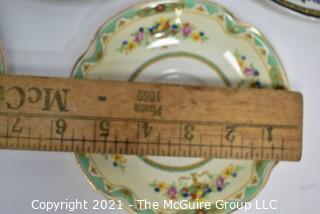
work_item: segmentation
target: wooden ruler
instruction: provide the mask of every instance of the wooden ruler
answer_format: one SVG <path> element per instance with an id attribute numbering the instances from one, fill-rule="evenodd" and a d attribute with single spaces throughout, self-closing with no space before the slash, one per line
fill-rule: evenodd
<path id="1" fill-rule="evenodd" d="M 258 160 L 283 160 L 296 161 L 300 160 L 302 151 L 302 97 L 300 93 L 276 90 L 212 88 L 204 87 L 132 83 L 95 80 L 83 80 L 2 75 L 0 79 L 0 149 L 78 152 L 167 156 L 230 158 Z"/>

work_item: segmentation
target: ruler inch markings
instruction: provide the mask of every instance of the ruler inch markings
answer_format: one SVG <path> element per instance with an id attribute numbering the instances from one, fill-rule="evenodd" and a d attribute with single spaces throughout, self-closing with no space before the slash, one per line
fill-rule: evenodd
<path id="1" fill-rule="evenodd" d="M 2 121 L 0 132 L 0 149 L 9 149 L 100 153 L 188 157 L 219 158 L 282 160 L 296 161 L 300 160 L 302 152 L 302 135 L 303 99 L 300 93 L 281 90 L 220 88 L 196 86 L 124 82 L 97 80 L 85 80 L 39 77 L 0 75 L 0 87 L 4 89 L 0 105 L 0 121 Z"/>
<path id="2" fill-rule="evenodd" d="M 147 121 L 153 123 L 158 123 L 162 124 L 166 123 L 173 124 L 185 123 L 198 125 L 209 126 L 220 126 L 231 125 L 239 127 L 263 128 L 266 128 L 271 126 L 275 128 L 282 129 L 299 129 L 298 125 L 280 124 L 273 125 L 269 124 L 247 123 L 230 123 L 226 122 L 208 121 L 191 121 L 171 120 L 145 119 L 129 118 L 101 117 L 90 116 L 78 115 L 74 115 L 52 114 L 38 114 L 26 113 L 18 112 L 20 113 L 4 112 L 0 112 L 0 116 L 9 117 L 15 117 L 38 118 L 44 118 L 46 119 L 51 118 L 55 118 L 55 119 L 59 118 L 77 120 L 88 120 L 95 121 L 106 120 L 110 121 L 129 122 L 135 122 L 135 123 Z"/>
<path id="3" fill-rule="evenodd" d="M 168 143 L 150 142 L 146 142 L 128 141 L 128 144 L 135 144 L 137 145 L 142 144 L 146 145 L 148 144 L 162 146 L 177 146 L 180 144 L 176 143 L 171 143 L 168 140 Z M 227 145 L 223 145 L 224 148 L 228 149 L 232 148 L 253 149 L 259 149 L 262 147 L 260 146 L 254 146 L 254 143 L 251 143 L 250 146 L 245 146 Z M 199 144 L 193 144 L 185 143 L 180 145 L 184 146 L 200 148 L 201 147 L 206 147 L 221 148 L 221 146 L 212 144 L 213 145 Z M 80 141 L 87 143 L 94 142 L 96 142 L 92 139 L 93 140 L 87 139 L 84 135 L 82 139 L 75 139 L 71 138 L 69 139 L 63 138 L 64 143 L 65 142 Z M 279 150 L 283 149 L 286 150 L 290 150 L 299 151 L 299 149 L 298 148 L 290 147 L 283 147 L 285 148 L 272 146 L 270 147 L 264 147 L 264 149 L 268 149 Z M 41 137 L 41 141 L 45 141 L 49 142 L 51 138 L 45 138 L 41 136 L 37 138 L 33 137 L 29 139 L 40 139 Z M 116 144 L 126 143 L 127 141 L 128 140 L 122 141 L 116 140 L 118 141 L 107 141 Z M 16 136 L 1 136 L 2 138 L 15 139 L 18 137 Z M 19 136 L 20 139 L 27 139 L 30 137 L 23 137 Z M 53 140 L 59 140 L 62 138 L 53 138 Z M 106 141 L 95 141 L 98 142 L 102 142 L 101 143 Z"/>

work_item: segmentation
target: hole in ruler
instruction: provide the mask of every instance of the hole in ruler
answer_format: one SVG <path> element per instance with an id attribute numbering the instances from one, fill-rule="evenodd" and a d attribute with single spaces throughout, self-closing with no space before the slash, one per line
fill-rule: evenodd
<path id="1" fill-rule="evenodd" d="M 103 102 L 107 101 L 107 97 L 105 96 L 98 96 L 97 98 L 98 100 Z"/>

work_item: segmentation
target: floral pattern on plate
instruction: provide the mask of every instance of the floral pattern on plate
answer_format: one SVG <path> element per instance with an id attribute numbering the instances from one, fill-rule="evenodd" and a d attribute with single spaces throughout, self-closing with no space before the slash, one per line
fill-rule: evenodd
<path id="1" fill-rule="evenodd" d="M 190 176 L 184 176 L 180 177 L 177 181 L 171 184 L 161 181 L 155 181 L 150 185 L 154 190 L 155 192 L 164 194 L 168 198 L 174 200 L 180 199 L 184 199 L 192 201 L 197 201 L 205 199 L 207 195 L 208 195 L 214 192 L 221 192 L 230 184 L 229 181 L 231 178 L 235 179 L 241 169 L 241 166 L 230 165 L 220 173 L 215 175 L 207 171 L 203 172 L 199 174 L 195 173 L 190 174 Z"/>
<path id="2" fill-rule="evenodd" d="M 180 39 L 180 38 L 186 40 L 188 39 L 195 42 L 204 42 L 208 39 L 204 31 L 200 31 L 191 23 L 187 22 L 181 23 L 173 18 L 161 17 L 150 27 L 140 27 L 136 32 L 132 33 L 132 39 L 123 41 L 120 49 L 118 50 L 122 53 L 129 54 L 135 49 L 142 45 L 147 46 L 155 39 L 163 38 L 171 36 Z"/>
<path id="3" fill-rule="evenodd" d="M 114 167 L 118 167 L 119 168 L 123 171 L 124 171 L 126 167 L 126 163 L 127 161 L 124 155 L 105 155 L 105 159 L 112 162 L 112 164 Z"/>
<path id="4" fill-rule="evenodd" d="M 241 87 L 259 88 L 263 88 L 263 86 L 260 80 L 260 71 L 255 67 L 253 63 L 249 62 L 246 55 L 242 54 L 237 50 L 234 51 L 234 57 L 235 55 L 238 64 L 241 70 L 241 71 L 245 77 L 243 81 L 241 81 L 240 86 Z"/>

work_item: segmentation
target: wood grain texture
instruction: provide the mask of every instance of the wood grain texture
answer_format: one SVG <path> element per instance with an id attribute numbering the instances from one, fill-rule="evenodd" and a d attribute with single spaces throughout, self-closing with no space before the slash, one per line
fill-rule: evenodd
<path id="1" fill-rule="evenodd" d="M 301 93 L 276 90 L 215 88 L 192 86 L 148 84 L 92 80 L 84 80 L 2 75 L 0 79 L 0 149 L 7 149 L 104 153 L 142 155 L 229 158 L 263 160 L 284 160 L 295 161 L 300 160 L 302 151 L 302 138 L 303 102 Z"/>

